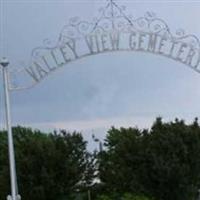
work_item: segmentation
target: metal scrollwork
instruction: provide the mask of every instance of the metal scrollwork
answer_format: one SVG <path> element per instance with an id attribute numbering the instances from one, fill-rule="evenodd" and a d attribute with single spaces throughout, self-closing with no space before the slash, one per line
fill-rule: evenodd
<path id="1" fill-rule="evenodd" d="M 187 35 L 184 30 L 181 29 L 177 30 L 175 34 L 172 33 L 169 27 L 165 21 L 157 17 L 154 12 L 146 12 L 144 16 L 134 19 L 134 17 L 126 14 L 126 6 L 120 6 L 113 0 L 109 0 L 105 7 L 99 9 L 99 17 L 94 18 L 91 22 L 81 20 L 79 17 L 74 17 L 69 20 L 68 24 L 63 27 L 59 35 L 58 40 L 54 46 L 51 41 L 47 39 L 45 39 L 42 46 L 33 49 L 31 56 L 30 63 L 34 60 L 40 57 L 46 53 L 49 49 L 53 49 L 65 43 L 70 41 L 79 40 L 83 38 L 89 34 L 100 34 L 117 31 L 121 32 L 140 31 L 156 34 L 162 35 L 167 38 L 169 38 L 174 41 L 177 41 L 189 44 L 194 48 L 200 50 L 200 41 L 195 35 L 189 34 Z"/>

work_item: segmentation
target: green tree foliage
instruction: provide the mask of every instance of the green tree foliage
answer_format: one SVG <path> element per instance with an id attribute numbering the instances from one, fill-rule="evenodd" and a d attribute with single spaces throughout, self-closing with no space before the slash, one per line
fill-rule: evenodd
<path id="1" fill-rule="evenodd" d="M 135 195 L 128 193 L 126 193 L 126 195 L 125 193 L 121 199 L 122 200 L 149 200 L 151 199 L 142 195 Z"/>
<path id="2" fill-rule="evenodd" d="M 7 139 L 5 132 L 4 132 L 0 134 L 0 200 L 1 200 L 5 199 L 6 195 L 10 193 L 8 187 L 10 183 L 9 180 L 9 173 L 8 162 Z"/>
<path id="3" fill-rule="evenodd" d="M 154 123 L 150 130 L 140 130 L 136 128 L 123 128 L 117 129 L 113 127 L 109 130 L 106 138 L 103 152 L 91 154 L 85 149 L 87 144 L 83 139 L 80 133 L 69 133 L 63 130 L 49 134 L 45 134 L 38 130 L 34 130 L 27 128 L 17 127 L 13 129 L 16 154 L 16 162 L 19 188 L 22 199 L 37 200 L 64 200 L 69 199 L 74 200 L 87 199 L 89 189 L 90 190 L 92 199 L 103 200 L 152 200 L 152 198 L 156 200 L 196 200 L 197 192 L 200 187 L 200 127 L 196 118 L 193 123 L 188 125 L 182 120 L 176 119 L 174 122 L 164 123 L 160 117 Z M 0 131 L 0 200 L 4 200 L 6 195 L 10 193 L 7 141 L 7 135 L 4 131 Z M 101 182 L 94 184 L 94 178 L 100 178 Z"/>
<path id="4" fill-rule="evenodd" d="M 107 195 L 101 195 L 97 197 L 97 200 L 118 200 L 116 199 L 121 200 L 153 200 L 142 195 L 135 195 L 128 193 L 126 193 L 120 196 L 119 194 L 117 198 L 116 195 L 109 195 L 111 196 Z"/>
<path id="5" fill-rule="evenodd" d="M 34 131 L 28 128 L 17 127 L 13 129 L 16 152 L 16 161 L 19 189 L 23 199 L 36 200 L 54 200 L 71 193 L 76 190 L 76 188 L 81 186 L 82 182 L 90 182 L 90 178 L 87 173 L 90 169 L 89 159 L 90 155 L 86 152 L 86 143 L 78 132 L 70 134 L 65 131 L 60 131 L 59 133 L 49 134 L 45 134 L 39 131 Z M 1 132 L 0 135 L 0 198 L 1 200 L 5 199 L 6 195 L 10 193 L 9 184 L 9 175 L 7 145 L 7 137 L 5 132 Z"/>
<path id="6" fill-rule="evenodd" d="M 145 194 L 159 200 L 194 200 L 197 194 L 197 191 L 200 186 L 200 128 L 196 118 L 193 124 L 187 125 L 183 121 L 175 120 L 175 122 L 165 123 L 162 122 L 161 118 L 158 118 L 150 130 L 140 130 L 136 128 L 123 128 L 117 129 L 113 127 L 109 131 L 105 143 L 106 148 L 99 156 L 99 174 L 104 186 L 105 191 L 110 192 L 126 192 L 138 194 Z"/>

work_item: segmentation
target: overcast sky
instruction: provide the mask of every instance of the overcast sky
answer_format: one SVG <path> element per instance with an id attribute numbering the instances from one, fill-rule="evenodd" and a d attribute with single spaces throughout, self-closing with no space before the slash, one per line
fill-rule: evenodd
<path id="1" fill-rule="evenodd" d="M 107 129 L 112 126 L 130 126 L 149 127 L 157 116 L 161 116 L 166 120 L 172 120 L 176 117 L 183 118 L 189 122 L 200 115 L 200 75 L 184 65 L 176 62 L 167 58 L 145 53 L 127 52 L 117 52 L 93 56 L 71 63 L 54 73 L 32 89 L 18 92 L 12 92 L 12 109 L 13 123 L 23 125 L 50 130 L 57 128 L 65 128 L 68 130 L 78 130 L 83 132 L 86 138 L 90 137 L 93 131 L 98 137 L 103 138 Z M 99 16 L 99 8 L 106 6 L 107 0 L 1 0 L 0 9 L 1 32 L 0 39 L 0 57 L 5 56 L 10 60 L 11 66 L 17 68 L 23 63 L 28 63 L 32 49 L 42 45 L 43 40 L 47 38 L 52 41 L 57 41 L 60 31 L 68 22 L 70 18 L 78 16 L 82 19 L 90 22 L 95 17 Z M 142 17 L 147 11 L 151 11 L 155 12 L 157 16 L 165 21 L 174 33 L 179 29 L 184 29 L 187 34 L 191 33 L 197 35 L 200 39 L 200 1 L 150 1 L 116 0 L 117 5 L 125 5 L 127 8 L 125 13 L 130 14 L 135 18 Z M 3 127 L 3 93 L 1 84 L 0 102 L 1 108 L 1 127 Z"/>

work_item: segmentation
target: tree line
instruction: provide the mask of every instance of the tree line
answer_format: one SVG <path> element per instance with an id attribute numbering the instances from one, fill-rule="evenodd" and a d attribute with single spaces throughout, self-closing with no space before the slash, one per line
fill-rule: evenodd
<path id="1" fill-rule="evenodd" d="M 87 143 L 79 132 L 70 133 L 64 130 L 56 131 L 52 133 L 43 133 L 42 131 L 18 126 L 13 128 L 14 139 L 14 143 L 16 151 L 16 166 L 17 170 L 18 186 L 22 199 L 35 200 L 76 200 L 80 199 L 99 200 L 196 200 L 200 186 L 200 127 L 197 118 L 191 124 L 187 124 L 182 120 L 177 119 L 171 122 L 163 122 L 161 118 L 157 118 L 150 129 L 126 128 L 118 128 L 113 127 L 109 129 L 101 152 L 89 152 L 87 149 Z M 0 200 L 4 200 L 10 192 L 8 151 L 7 142 L 7 134 L 3 129 L 0 133 Z"/>

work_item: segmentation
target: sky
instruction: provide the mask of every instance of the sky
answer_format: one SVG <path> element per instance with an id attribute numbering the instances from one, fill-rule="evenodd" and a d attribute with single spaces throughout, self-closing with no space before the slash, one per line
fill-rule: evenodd
<path id="1" fill-rule="evenodd" d="M 200 75 L 188 67 L 182 64 L 161 56 L 146 53 L 132 52 L 115 52 L 91 56 L 69 64 L 61 68 L 31 89 L 11 92 L 12 120 L 14 125 L 23 125 L 42 129 L 48 131 L 55 129 L 66 129 L 70 131 L 76 130 L 81 131 L 87 140 L 91 140 L 91 134 L 95 134 L 100 139 L 104 138 L 107 130 L 112 126 L 122 127 L 136 126 L 140 128 L 149 128 L 152 124 L 156 117 L 161 116 L 165 121 L 174 120 L 176 117 L 184 119 L 190 123 L 195 117 L 199 117 L 200 109 Z M 11 68 L 19 68 L 29 62 L 32 50 L 36 47 L 42 46 L 44 40 L 48 39 L 53 42 L 57 41 L 62 28 L 67 25 L 70 19 L 77 16 L 83 20 L 89 22 L 99 16 L 99 8 L 106 6 L 108 0 L 10 0 L 0 0 L 0 57 L 6 56 L 9 59 Z M 147 11 L 151 11 L 168 24 L 172 33 L 182 28 L 188 34 L 193 34 L 200 38 L 200 26 L 199 22 L 200 14 L 200 1 L 152 1 L 116 0 L 116 4 L 126 6 L 125 14 L 130 15 L 134 18 L 143 17 Z M 0 120 L 1 128 L 4 127 L 5 122 L 2 80 L 2 75 L 0 79 L 1 84 L 0 89 Z"/>

